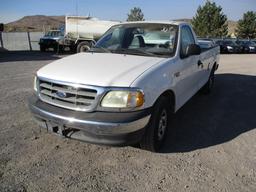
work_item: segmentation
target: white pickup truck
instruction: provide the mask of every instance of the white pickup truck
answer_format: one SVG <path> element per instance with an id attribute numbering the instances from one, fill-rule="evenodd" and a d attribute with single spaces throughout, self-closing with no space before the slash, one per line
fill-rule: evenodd
<path id="1" fill-rule="evenodd" d="M 196 36 L 189 24 L 182 22 L 130 22 L 116 25 L 109 29 L 89 52 L 76 54 L 56 61 L 41 68 L 36 74 L 34 82 L 35 94 L 29 99 L 29 107 L 35 118 L 40 125 L 49 131 L 70 138 L 98 144 L 113 145 L 127 145 L 139 143 L 143 149 L 154 151 L 159 150 L 165 138 L 172 114 L 182 107 L 200 89 L 209 94 L 214 82 L 214 72 L 218 69 L 219 57 L 219 47 L 202 48 L 198 45 Z"/>

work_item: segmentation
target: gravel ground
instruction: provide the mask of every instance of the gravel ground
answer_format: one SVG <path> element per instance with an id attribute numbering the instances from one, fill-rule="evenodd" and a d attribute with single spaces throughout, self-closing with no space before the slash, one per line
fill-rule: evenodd
<path id="1" fill-rule="evenodd" d="M 197 94 L 182 108 L 174 116 L 168 137 L 161 153 L 153 153 L 133 147 L 116 148 L 112 147 L 99 146 L 61 138 L 41 131 L 35 124 L 27 106 L 27 99 L 32 93 L 32 83 L 35 72 L 41 67 L 60 57 L 49 53 L 44 54 L 33 52 L 16 52 L 12 53 L 0 53 L 0 161 L 0 191 L 30 192 L 51 191 L 59 192 L 66 191 L 131 191 L 135 192 L 150 191 L 197 191 L 256 191 L 256 90 L 256 55 L 222 55 L 220 67 L 216 76 L 216 82 L 214 92 L 208 96 Z"/>

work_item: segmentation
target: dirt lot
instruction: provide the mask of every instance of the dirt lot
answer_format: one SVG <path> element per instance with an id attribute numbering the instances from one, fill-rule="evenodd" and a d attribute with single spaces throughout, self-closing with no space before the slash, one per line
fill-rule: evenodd
<path id="1" fill-rule="evenodd" d="M 0 161 L 0 191 L 17 191 L 21 192 L 50 191 L 60 192 L 65 191 L 131 191 L 135 192 L 150 191 L 197 191 L 256 191 L 256 55 L 221 55 L 221 64 L 216 78 L 215 91 L 209 96 L 197 94 L 174 116 L 169 135 L 161 153 L 152 153 L 133 147 L 116 148 L 93 145 L 65 139 L 40 131 L 34 123 L 27 106 L 27 99 L 32 93 L 33 76 L 36 70 L 59 57 L 51 54 L 29 53 L 0 53 Z"/>

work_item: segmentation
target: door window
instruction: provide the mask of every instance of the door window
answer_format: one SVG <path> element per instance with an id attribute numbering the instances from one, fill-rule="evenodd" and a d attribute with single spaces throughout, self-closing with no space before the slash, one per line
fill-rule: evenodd
<path id="1" fill-rule="evenodd" d="M 186 54 L 186 50 L 188 45 L 193 44 L 195 44 L 195 41 L 192 33 L 190 28 L 186 26 L 183 26 L 181 30 L 181 51 L 180 49 L 181 53 L 181 56 L 183 59 Z"/>

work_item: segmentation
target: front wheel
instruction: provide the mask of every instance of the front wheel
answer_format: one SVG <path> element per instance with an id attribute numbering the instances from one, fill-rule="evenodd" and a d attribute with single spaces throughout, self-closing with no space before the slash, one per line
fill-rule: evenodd
<path id="1" fill-rule="evenodd" d="M 153 109 L 152 115 L 149 123 L 146 128 L 144 135 L 140 143 L 141 148 L 147 150 L 154 152 L 158 151 L 162 145 L 164 140 L 165 139 L 170 120 L 170 113 L 171 115 L 170 105 L 169 101 L 167 97 L 161 96 L 158 100 L 155 105 Z"/>
<path id="2" fill-rule="evenodd" d="M 41 52 L 45 52 L 46 51 L 46 47 L 44 45 L 40 45 L 40 50 Z"/>

